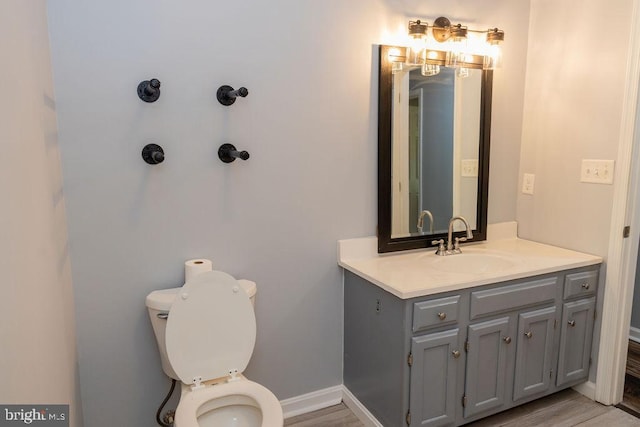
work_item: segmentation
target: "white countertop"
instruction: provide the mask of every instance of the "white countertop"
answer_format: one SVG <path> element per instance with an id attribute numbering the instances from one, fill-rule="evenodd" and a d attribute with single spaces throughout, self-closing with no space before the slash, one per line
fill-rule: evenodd
<path id="1" fill-rule="evenodd" d="M 596 265 L 602 262 L 601 257 L 512 237 L 472 244 L 462 245 L 462 254 L 443 256 L 437 256 L 433 249 L 398 252 L 390 254 L 376 254 L 377 240 L 374 236 L 357 239 L 342 240 L 338 242 L 339 265 L 398 297 L 404 299 L 418 297 L 543 274 L 592 265 Z"/>

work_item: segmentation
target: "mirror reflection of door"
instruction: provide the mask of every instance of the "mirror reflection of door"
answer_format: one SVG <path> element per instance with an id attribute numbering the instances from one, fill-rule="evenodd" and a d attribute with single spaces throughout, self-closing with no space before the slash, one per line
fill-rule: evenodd
<path id="1" fill-rule="evenodd" d="M 434 232 L 447 231 L 449 219 L 453 216 L 453 140 L 454 118 L 454 91 L 455 73 L 454 69 L 442 67 L 440 74 L 432 77 L 422 77 L 420 69 L 411 70 L 410 91 L 422 90 L 423 96 L 423 104 L 421 121 L 422 125 L 422 152 L 420 158 L 422 164 L 421 179 L 422 200 L 420 210 L 428 210 L 432 213 L 434 220 Z M 429 230 L 426 226 L 422 230 Z"/>
<path id="2" fill-rule="evenodd" d="M 423 104 L 422 100 L 423 94 L 422 89 L 411 91 L 409 101 L 409 202 L 409 232 L 414 233 L 418 231 L 417 224 L 420 211 L 421 213 L 422 199 L 421 170 L 422 122 L 421 118 L 423 109 Z M 428 224 L 425 224 L 426 228 L 428 231 Z"/>
<path id="3" fill-rule="evenodd" d="M 396 141 L 392 147 L 392 190 L 391 194 L 392 206 L 392 236 L 408 236 L 409 224 L 409 157 L 409 106 L 407 101 L 409 90 L 409 73 L 405 70 L 401 70 L 393 75 L 393 83 L 394 91 L 392 99 L 392 140 Z"/>

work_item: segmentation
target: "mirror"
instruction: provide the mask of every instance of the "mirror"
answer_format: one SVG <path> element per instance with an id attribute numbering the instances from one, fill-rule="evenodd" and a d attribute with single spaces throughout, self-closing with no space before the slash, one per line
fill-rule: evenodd
<path id="1" fill-rule="evenodd" d="M 459 70 L 442 66 L 438 75 L 423 76 L 421 66 L 409 66 L 392 62 L 404 48 L 382 45 L 379 50 L 378 171 L 378 253 L 428 247 L 432 246 L 432 241 L 447 237 L 449 219 L 454 216 L 465 216 L 473 231 L 473 241 L 486 240 L 492 72 L 476 68 L 466 68 L 464 77 L 458 75 Z M 456 236 L 462 236 L 462 223 L 458 221 L 455 225 Z M 423 217 L 422 227 L 418 227 L 421 212 Z"/>

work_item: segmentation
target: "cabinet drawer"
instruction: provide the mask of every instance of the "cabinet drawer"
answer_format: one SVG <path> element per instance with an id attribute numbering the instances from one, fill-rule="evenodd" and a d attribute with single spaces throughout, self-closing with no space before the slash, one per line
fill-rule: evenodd
<path id="1" fill-rule="evenodd" d="M 415 332 L 435 326 L 444 325 L 457 322 L 459 315 L 459 304 L 460 296 L 451 296 L 453 297 L 442 298 L 433 300 L 414 303 L 413 316 L 413 332 Z"/>
<path id="2" fill-rule="evenodd" d="M 508 286 L 504 286 L 493 289 L 471 292 L 470 315 L 471 320 L 490 314 L 516 309 L 520 307 L 554 301 L 556 293 L 558 279 L 557 276 Z"/>
<path id="3" fill-rule="evenodd" d="M 592 270 L 569 274 L 566 275 L 564 285 L 564 299 L 581 296 L 586 296 L 595 294 L 598 281 L 598 270 Z"/>

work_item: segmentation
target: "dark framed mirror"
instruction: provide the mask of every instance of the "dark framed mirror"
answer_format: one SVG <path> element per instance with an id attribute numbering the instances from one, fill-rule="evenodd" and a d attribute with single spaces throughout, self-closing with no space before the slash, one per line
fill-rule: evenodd
<path id="1" fill-rule="evenodd" d="M 473 241 L 486 240 L 491 116 L 492 81 L 493 73 L 473 64 L 459 68 L 433 67 L 427 70 L 420 66 L 410 66 L 397 60 L 405 48 L 381 45 L 379 49 L 378 161 L 378 253 L 431 247 L 434 241 L 447 238 L 449 219 L 455 216 L 465 216 L 473 231 Z M 462 222 L 456 221 L 453 236 L 463 237 Z"/>

